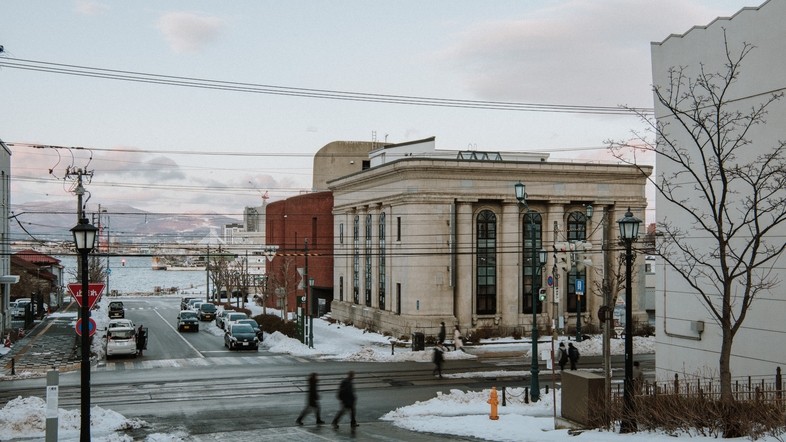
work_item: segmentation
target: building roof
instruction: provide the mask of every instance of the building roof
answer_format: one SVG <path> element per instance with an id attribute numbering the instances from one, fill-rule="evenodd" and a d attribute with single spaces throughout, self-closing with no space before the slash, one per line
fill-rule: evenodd
<path id="1" fill-rule="evenodd" d="M 18 257 L 28 262 L 38 265 L 60 265 L 60 260 L 50 256 L 34 250 L 30 249 L 26 249 L 19 252 L 13 255 Z"/>
<path id="2" fill-rule="evenodd" d="M 17 267 L 26 273 L 32 275 L 36 275 L 40 278 L 52 281 L 57 281 L 57 276 L 45 269 L 15 254 L 10 256 L 10 263 L 12 267 Z"/>

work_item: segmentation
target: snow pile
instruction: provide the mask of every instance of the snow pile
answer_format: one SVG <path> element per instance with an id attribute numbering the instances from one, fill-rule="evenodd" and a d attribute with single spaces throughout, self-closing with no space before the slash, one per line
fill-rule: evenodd
<path id="1" fill-rule="evenodd" d="M 28 397 L 24 398 L 20 396 L 8 402 L 0 411 L 0 433 L 4 437 L 17 437 L 44 436 L 46 429 L 46 403 L 43 399 L 36 397 Z M 147 423 L 137 419 L 130 420 L 115 412 L 94 406 L 91 410 L 91 434 L 106 438 L 93 440 L 133 441 L 130 437 L 123 435 L 118 436 L 115 432 L 121 430 L 143 428 Z M 81 427 L 81 414 L 79 410 L 70 410 L 58 409 L 58 433 L 64 437 L 78 435 Z"/>

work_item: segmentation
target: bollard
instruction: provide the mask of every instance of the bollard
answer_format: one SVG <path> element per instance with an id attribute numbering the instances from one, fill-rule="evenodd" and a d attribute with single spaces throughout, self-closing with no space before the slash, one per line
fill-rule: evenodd
<path id="1" fill-rule="evenodd" d="M 391 340 L 391 355 L 394 355 L 395 343 L 395 341 Z"/>
<path id="2" fill-rule="evenodd" d="M 12 358 L 11 361 L 11 375 L 16 375 L 15 368 L 15 362 L 16 358 Z"/>
<path id="3" fill-rule="evenodd" d="M 45 442 L 57 442 L 58 438 L 58 413 L 59 373 L 54 365 L 52 370 L 47 371 L 46 407 L 45 413 L 46 423 Z"/>
<path id="4" fill-rule="evenodd" d="M 503 387 L 502 392 L 502 405 L 503 407 L 506 406 L 506 389 L 507 388 Z"/>
<path id="5" fill-rule="evenodd" d="M 524 402 L 527 404 L 529 404 L 529 387 L 525 387 L 524 398 Z"/>
<path id="6" fill-rule="evenodd" d="M 547 383 L 545 386 L 545 394 L 548 394 L 549 392 L 549 386 Z"/>
<path id="7" fill-rule="evenodd" d="M 499 420 L 498 411 L 498 403 L 499 405 L 497 390 L 496 392 L 496 387 L 492 387 L 491 398 L 487 403 L 491 405 L 491 409 L 490 420 Z"/>

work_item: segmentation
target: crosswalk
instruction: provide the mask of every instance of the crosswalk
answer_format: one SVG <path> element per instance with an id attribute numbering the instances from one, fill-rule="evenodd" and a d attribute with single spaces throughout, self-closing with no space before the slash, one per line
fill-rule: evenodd
<path id="1" fill-rule="evenodd" d="M 288 355 L 263 355 L 259 356 L 229 357 L 190 358 L 178 359 L 140 360 L 109 361 L 101 363 L 94 367 L 93 371 L 117 371 L 139 369 L 170 368 L 202 367 L 221 366 L 278 365 L 296 363 L 316 363 L 325 362 L 325 360 L 319 359 L 309 359 Z"/>

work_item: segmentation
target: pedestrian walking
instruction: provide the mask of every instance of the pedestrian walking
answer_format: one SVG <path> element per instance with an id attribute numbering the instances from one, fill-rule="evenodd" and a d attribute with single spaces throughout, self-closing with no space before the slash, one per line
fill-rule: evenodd
<path id="1" fill-rule="evenodd" d="M 438 344 L 443 344 L 446 338 L 446 332 L 445 323 L 441 321 L 440 326 L 440 330 L 438 336 Z"/>
<path id="2" fill-rule="evenodd" d="M 318 425 L 326 423 L 320 419 L 320 408 L 318 402 L 319 399 L 317 383 L 318 385 L 318 377 L 317 373 L 311 373 L 308 380 L 308 397 L 307 404 L 298 417 L 296 421 L 297 425 L 303 425 L 302 419 L 307 415 L 309 411 L 314 410 L 316 417 L 316 422 Z"/>
<path id="3" fill-rule="evenodd" d="M 641 370 L 639 361 L 633 361 L 633 371 L 632 373 L 633 377 L 632 382 L 633 380 L 634 393 L 641 396 L 644 382 L 644 375 L 642 370 Z"/>
<path id="4" fill-rule="evenodd" d="M 568 352 L 565 346 L 564 342 L 560 342 L 559 347 L 557 358 L 558 363 L 560 367 L 560 370 L 563 371 L 565 366 L 568 361 Z"/>
<path id="5" fill-rule="evenodd" d="M 572 370 L 576 370 L 576 364 L 578 361 L 580 356 L 579 351 L 573 344 L 574 343 L 569 343 L 568 353 L 568 357 L 570 362 L 570 369 Z"/>
<path id="6" fill-rule="evenodd" d="M 456 325 L 454 329 L 453 335 L 454 343 L 454 348 L 456 351 L 461 350 L 461 351 L 465 351 L 463 348 L 463 339 L 461 335 L 460 329 L 458 325 Z"/>
<path id="7" fill-rule="evenodd" d="M 349 371 L 347 376 L 341 383 L 338 392 L 338 397 L 342 406 L 332 422 L 333 428 L 338 429 L 338 421 L 347 409 L 350 409 L 351 413 L 351 427 L 356 427 L 360 425 L 356 421 L 356 397 L 354 393 L 353 379 L 354 377 L 354 371 Z"/>
<path id="8" fill-rule="evenodd" d="M 439 343 L 434 349 L 433 362 L 435 363 L 435 367 L 433 371 L 432 370 L 432 375 L 438 374 L 440 379 L 443 379 L 442 372 L 442 365 L 444 361 L 444 351 L 443 344 Z"/>

